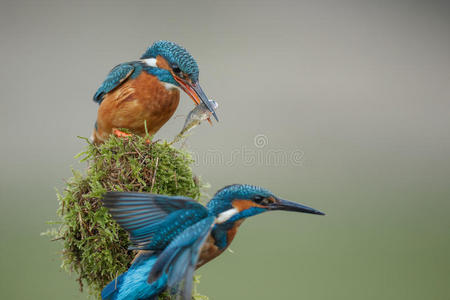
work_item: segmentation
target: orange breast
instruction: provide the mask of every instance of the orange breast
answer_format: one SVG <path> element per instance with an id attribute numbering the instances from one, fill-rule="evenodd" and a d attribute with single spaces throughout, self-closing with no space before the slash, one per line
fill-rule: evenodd
<path id="1" fill-rule="evenodd" d="M 97 130 L 94 134 L 94 141 L 99 142 L 105 141 L 115 128 L 125 128 L 138 135 L 145 135 L 145 120 L 147 123 L 147 128 L 150 135 L 154 134 L 168 121 L 175 111 L 179 103 L 179 90 L 175 88 L 167 89 L 156 77 L 143 71 L 137 78 L 128 80 L 116 89 L 106 95 L 98 110 L 97 123 Z"/>
<path id="2" fill-rule="evenodd" d="M 225 249 L 220 250 L 215 244 L 215 241 L 211 234 L 207 239 L 203 246 L 202 246 L 197 264 L 197 268 L 198 268 L 205 264 L 216 257 L 222 253 Z"/>
<path id="3" fill-rule="evenodd" d="M 234 238 L 240 225 L 242 224 L 243 220 L 238 220 L 240 221 L 235 222 L 234 226 L 227 232 L 227 247 L 223 249 L 219 249 L 215 244 L 215 240 L 211 234 L 207 239 L 205 243 L 202 247 L 197 265 L 197 269 L 198 268 L 220 255 L 222 253 L 223 253 L 226 248 L 230 245 Z"/>

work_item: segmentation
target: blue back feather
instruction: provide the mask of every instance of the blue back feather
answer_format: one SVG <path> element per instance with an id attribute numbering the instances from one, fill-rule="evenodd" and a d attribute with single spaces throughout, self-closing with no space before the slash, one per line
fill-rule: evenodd
<path id="1" fill-rule="evenodd" d="M 107 77 L 102 84 L 98 89 L 94 95 L 93 99 L 96 103 L 100 104 L 103 100 L 104 96 L 108 93 L 119 87 L 122 84 L 128 79 L 132 79 L 136 78 L 144 71 L 148 73 L 157 77 L 160 81 L 170 83 L 174 85 L 179 85 L 168 70 L 149 66 L 140 61 L 131 62 L 123 63 L 113 68 L 107 76 Z"/>
<path id="2" fill-rule="evenodd" d="M 136 78 L 143 70 L 150 74 L 157 76 L 160 81 L 170 83 L 177 86 L 179 85 L 168 70 L 155 67 L 150 67 L 144 64 L 140 61 L 135 61 L 124 63 L 118 65 L 111 70 L 102 84 L 94 95 L 93 100 L 99 104 L 102 102 L 105 95 L 121 85 L 125 81 L 129 78 Z M 198 82 L 199 70 L 196 61 L 188 51 L 175 43 L 168 41 L 157 41 L 142 55 L 141 59 L 154 58 L 160 55 L 166 59 L 171 66 L 180 68 L 183 72 L 189 76 L 193 82 Z"/>

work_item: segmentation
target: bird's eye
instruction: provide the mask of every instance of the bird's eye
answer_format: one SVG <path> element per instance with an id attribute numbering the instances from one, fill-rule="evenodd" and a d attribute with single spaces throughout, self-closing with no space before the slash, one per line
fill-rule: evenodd
<path id="1" fill-rule="evenodd" d="M 181 73 L 181 69 L 178 67 L 173 67 L 172 70 L 176 75 L 177 73 L 177 75 Z"/>
<path id="2" fill-rule="evenodd" d="M 258 204 L 261 204 L 264 200 L 265 198 L 259 195 L 255 195 L 257 196 L 254 196 L 253 201 Z"/>
<path id="3" fill-rule="evenodd" d="M 260 205 L 262 205 L 266 206 L 271 204 L 272 202 L 273 204 L 273 198 L 271 197 L 266 197 L 259 195 L 255 195 L 253 199 L 254 202 Z"/>

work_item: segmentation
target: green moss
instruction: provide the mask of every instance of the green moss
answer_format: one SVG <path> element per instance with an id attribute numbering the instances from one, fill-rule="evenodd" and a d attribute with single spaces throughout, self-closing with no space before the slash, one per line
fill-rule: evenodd
<path id="1" fill-rule="evenodd" d="M 69 179 L 63 192 L 58 194 L 59 205 L 60 226 L 58 230 L 53 230 L 51 234 L 63 241 L 62 261 L 64 269 L 77 272 L 81 290 L 85 284 L 91 293 L 98 297 L 102 288 L 119 274 L 127 270 L 135 254 L 127 249 L 129 242 L 127 233 L 114 222 L 108 212 L 101 204 L 100 198 L 107 191 L 134 191 L 149 192 L 170 195 L 183 195 L 198 200 L 200 196 L 200 186 L 198 181 L 193 175 L 190 166 L 194 162 L 188 153 L 174 148 L 165 142 L 147 143 L 145 138 L 134 136 L 127 139 L 122 139 L 112 136 L 107 142 L 99 146 L 88 143 L 87 149 L 76 157 L 88 162 L 88 167 L 85 174 L 74 171 L 73 177 Z M 195 299 L 205 299 L 204 296 L 196 295 Z"/>

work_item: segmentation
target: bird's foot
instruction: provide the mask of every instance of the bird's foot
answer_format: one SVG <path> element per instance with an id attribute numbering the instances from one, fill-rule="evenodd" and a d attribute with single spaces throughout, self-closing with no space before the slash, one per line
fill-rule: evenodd
<path id="1" fill-rule="evenodd" d="M 132 136 L 132 134 L 126 133 L 117 129 L 114 129 L 113 132 L 113 134 L 120 138 L 126 138 Z"/>

